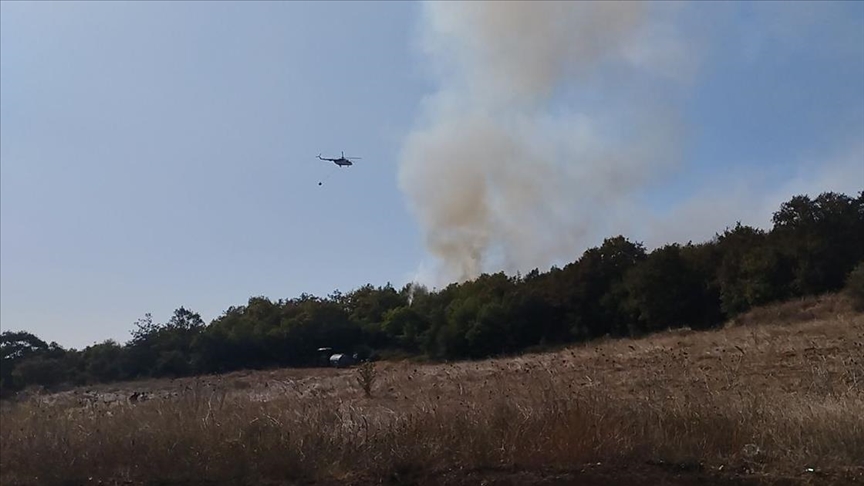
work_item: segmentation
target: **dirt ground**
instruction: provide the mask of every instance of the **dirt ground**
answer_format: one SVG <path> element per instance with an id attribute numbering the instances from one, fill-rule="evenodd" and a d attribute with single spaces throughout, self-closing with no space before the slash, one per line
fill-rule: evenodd
<path id="1" fill-rule="evenodd" d="M 331 479 L 326 481 L 274 482 L 260 482 L 262 486 L 477 486 L 605 486 L 609 485 L 634 486 L 761 486 L 864 485 L 864 466 L 840 473 L 827 473 L 803 471 L 799 476 L 779 477 L 775 475 L 762 475 L 740 471 L 711 471 L 697 465 L 667 464 L 650 464 L 623 466 L 607 466 L 594 464 L 571 470 L 525 471 L 510 469 L 450 470 L 431 473 L 406 471 L 383 480 L 372 480 L 361 475 Z M 69 483 L 63 486 L 81 486 L 97 484 L 107 486 L 226 486 L 230 483 L 202 482 L 191 482 L 174 483 L 155 481 L 146 483 L 95 483 L 91 482 Z"/>

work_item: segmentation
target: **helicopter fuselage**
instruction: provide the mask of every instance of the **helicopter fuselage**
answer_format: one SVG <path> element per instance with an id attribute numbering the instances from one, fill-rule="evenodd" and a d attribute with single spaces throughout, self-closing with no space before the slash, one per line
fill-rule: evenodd
<path id="1" fill-rule="evenodd" d="M 319 153 L 318 157 L 320 160 L 332 162 L 339 166 L 352 166 L 353 162 L 348 158 L 344 157 L 344 152 L 343 156 L 339 158 L 323 158 Z"/>

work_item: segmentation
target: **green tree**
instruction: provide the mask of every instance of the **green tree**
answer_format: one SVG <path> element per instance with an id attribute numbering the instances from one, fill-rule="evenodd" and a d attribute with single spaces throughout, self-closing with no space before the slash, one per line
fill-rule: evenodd
<path id="1" fill-rule="evenodd" d="M 572 334 L 579 339 L 588 339 L 605 335 L 625 335 L 630 321 L 630 316 L 622 313 L 618 300 L 619 296 L 615 290 L 620 284 L 626 272 L 646 259 L 645 247 L 640 243 L 634 243 L 621 236 L 607 238 L 600 247 L 587 250 L 577 262 L 564 267 L 559 285 L 563 285 L 570 295 L 566 311 Z"/>
<path id="2" fill-rule="evenodd" d="M 694 305 L 690 326 L 694 328 L 708 328 L 720 325 L 725 319 L 721 304 L 721 295 L 720 286 L 717 274 L 721 259 L 721 253 L 715 242 L 711 241 L 695 245 L 691 242 L 681 248 L 681 255 L 687 266 L 693 274 L 694 285 L 698 285 L 698 292 L 694 292 L 694 297 L 699 300 Z"/>
<path id="3" fill-rule="evenodd" d="M 146 376 L 158 377 L 163 376 L 179 377 L 191 374 L 194 370 L 192 364 L 192 346 L 197 336 L 201 334 L 205 327 L 200 315 L 183 307 L 175 310 L 170 320 L 163 324 L 153 323 L 151 315 L 147 314 L 136 322 L 133 337 L 128 346 L 128 374 L 133 377 Z"/>
<path id="4" fill-rule="evenodd" d="M 81 353 L 84 366 L 84 373 L 87 377 L 87 381 L 106 382 L 116 381 L 128 378 L 128 375 L 125 369 L 126 365 L 125 360 L 125 348 L 113 340 L 106 340 L 104 342 L 87 347 Z"/>
<path id="5" fill-rule="evenodd" d="M 27 358 L 18 363 L 12 374 L 14 379 L 23 386 L 34 385 L 39 385 L 48 388 L 65 382 L 69 379 L 70 371 L 66 366 L 62 358 L 50 357 L 39 355 L 35 355 Z"/>
<path id="6" fill-rule="evenodd" d="M 635 315 L 638 321 L 631 331 L 651 331 L 688 326 L 695 322 L 700 322 L 702 317 L 702 304 L 703 279 L 688 263 L 682 254 L 681 247 L 677 244 L 670 244 L 652 251 L 644 262 L 631 268 L 624 278 L 623 285 L 627 296 L 623 306 Z"/>
<path id="7" fill-rule="evenodd" d="M 774 225 L 771 236 L 775 245 L 791 263 L 792 269 L 791 291 L 795 295 L 806 295 L 838 290 L 843 287 L 846 277 L 856 263 L 864 259 L 864 190 L 857 198 L 831 192 L 823 193 L 811 200 L 807 195 L 799 195 L 782 204 L 772 219 Z"/>
<path id="8" fill-rule="evenodd" d="M 0 334 L 0 393 L 5 394 L 9 392 L 19 390 L 28 384 L 22 381 L 20 374 L 16 375 L 14 370 L 26 359 L 44 354 L 48 351 L 49 347 L 47 343 L 31 333 L 23 331 L 5 331 Z"/>
<path id="9" fill-rule="evenodd" d="M 861 261 L 850 273 L 847 277 L 845 291 L 852 300 L 853 308 L 858 311 L 864 311 L 864 261 Z"/>
<path id="10" fill-rule="evenodd" d="M 729 229 L 715 238 L 720 255 L 720 263 L 717 276 L 720 293 L 721 307 L 724 313 L 730 317 L 747 310 L 752 307 L 785 298 L 790 294 L 789 286 L 792 279 L 790 262 L 776 246 L 772 245 L 765 231 L 738 223 L 735 228 Z"/>
<path id="11" fill-rule="evenodd" d="M 390 310 L 385 313 L 382 328 L 383 332 L 388 336 L 388 340 L 395 343 L 403 349 L 410 351 L 418 351 L 420 347 L 420 338 L 421 334 L 427 331 L 429 327 L 427 319 L 414 308 L 407 306 L 402 306 Z"/>

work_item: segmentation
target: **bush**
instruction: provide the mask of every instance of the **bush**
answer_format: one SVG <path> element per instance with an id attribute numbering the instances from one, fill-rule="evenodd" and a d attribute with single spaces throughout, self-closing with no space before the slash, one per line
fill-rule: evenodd
<path id="1" fill-rule="evenodd" d="M 845 290 L 847 294 L 851 298 L 853 307 L 857 311 L 864 311 L 864 261 L 857 263 L 857 265 L 847 277 Z"/>
<path id="2" fill-rule="evenodd" d="M 367 361 L 360 365 L 357 370 L 357 381 L 363 390 L 366 397 L 372 397 L 372 388 L 377 376 L 375 364 Z"/>

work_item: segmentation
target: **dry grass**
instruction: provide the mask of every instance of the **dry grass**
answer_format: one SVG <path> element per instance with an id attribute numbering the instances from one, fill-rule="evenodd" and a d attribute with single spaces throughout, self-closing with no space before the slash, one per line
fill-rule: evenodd
<path id="1" fill-rule="evenodd" d="M 835 317 L 835 316 L 855 313 L 853 299 L 845 293 L 835 293 L 816 296 L 803 297 L 776 304 L 768 305 L 756 308 L 731 320 L 726 326 L 777 324 L 783 324 L 787 325 L 795 323 Z"/>
<path id="2" fill-rule="evenodd" d="M 463 469 L 578 470 L 591 463 L 622 470 L 635 464 L 664 463 L 720 475 L 798 478 L 807 481 L 857 477 L 864 463 L 864 318 L 828 297 L 806 319 L 784 316 L 785 321 L 759 324 L 753 316 L 723 330 L 708 332 L 671 332 L 639 340 L 608 341 L 555 352 L 504 359 L 436 365 L 379 363 L 367 397 L 355 370 L 281 370 L 172 381 L 156 381 L 61 393 L 3 406 L 0 428 L 0 478 L 3 484 L 59 484 L 67 480 L 146 481 L 241 484 L 322 480 L 370 482 Z M 133 403 L 104 397 L 126 397 L 133 391 L 146 391 L 150 399 Z"/>

